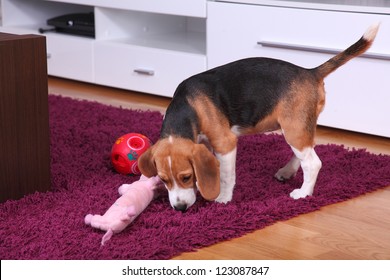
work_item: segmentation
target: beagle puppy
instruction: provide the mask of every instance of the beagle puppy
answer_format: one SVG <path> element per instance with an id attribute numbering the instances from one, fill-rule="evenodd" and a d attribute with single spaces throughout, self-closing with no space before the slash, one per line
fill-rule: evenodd
<path id="1" fill-rule="evenodd" d="M 198 189 L 204 199 L 225 203 L 231 201 L 236 178 L 236 166 L 237 138 L 241 135 L 267 132 L 280 129 L 294 154 L 289 162 L 275 173 L 276 179 L 283 181 L 293 177 L 299 168 L 302 168 L 304 176 L 301 188 L 293 190 L 290 195 L 294 200 L 312 195 L 317 176 L 322 164 L 314 149 L 314 141 L 317 119 L 325 104 L 324 78 L 351 59 L 363 53 L 371 46 L 378 30 L 379 23 L 370 27 L 356 43 L 316 68 L 306 69 L 284 61 L 268 58 L 247 58 L 218 67 L 193 76 L 182 82 L 177 88 L 163 120 L 160 139 L 140 157 L 138 162 L 141 173 L 148 177 L 158 175 L 168 190 L 170 203 L 175 210 L 184 211 L 194 204 Z"/>

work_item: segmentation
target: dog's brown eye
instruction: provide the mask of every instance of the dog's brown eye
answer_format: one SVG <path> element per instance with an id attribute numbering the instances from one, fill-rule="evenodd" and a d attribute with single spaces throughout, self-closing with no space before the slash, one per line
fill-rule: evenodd
<path id="1" fill-rule="evenodd" d="M 193 175 L 186 175 L 188 176 L 183 176 L 182 181 L 185 183 L 189 182 L 192 176 Z"/>

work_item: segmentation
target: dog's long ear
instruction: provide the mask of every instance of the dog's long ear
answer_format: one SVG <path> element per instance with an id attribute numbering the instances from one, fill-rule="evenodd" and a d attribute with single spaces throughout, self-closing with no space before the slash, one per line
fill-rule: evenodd
<path id="1" fill-rule="evenodd" d="M 194 168 L 198 188 L 203 198 L 207 200 L 215 200 L 218 196 L 220 192 L 220 181 L 219 162 L 211 152 L 207 149 L 205 145 L 201 144 L 195 144 L 193 150 L 193 159 L 192 163 Z"/>
<path id="2" fill-rule="evenodd" d="M 157 170 L 153 154 L 153 146 L 151 147 L 139 157 L 138 162 L 138 166 L 141 172 L 144 176 L 149 177 L 149 178 L 157 175 Z"/>

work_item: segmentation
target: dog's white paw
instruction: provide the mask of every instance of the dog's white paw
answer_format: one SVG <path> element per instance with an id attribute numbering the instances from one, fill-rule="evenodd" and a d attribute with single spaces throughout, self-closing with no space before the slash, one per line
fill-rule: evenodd
<path id="1" fill-rule="evenodd" d="M 233 194 L 232 192 L 230 193 L 221 193 L 217 198 L 215 201 L 219 203 L 223 203 L 225 204 L 231 201 L 232 199 Z"/>
<path id="2" fill-rule="evenodd" d="M 313 194 L 309 193 L 305 190 L 300 189 L 296 189 L 294 190 L 290 193 L 290 197 L 294 199 L 298 199 L 307 197 L 308 196 L 309 196 Z"/>

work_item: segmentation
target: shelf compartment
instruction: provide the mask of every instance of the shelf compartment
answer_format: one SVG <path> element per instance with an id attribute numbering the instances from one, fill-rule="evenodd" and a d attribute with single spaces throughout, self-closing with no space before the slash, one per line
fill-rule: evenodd
<path id="1" fill-rule="evenodd" d="M 96 8 L 95 12 L 96 24 L 96 41 L 109 41 L 124 44 L 189 53 L 206 55 L 206 20 L 201 18 L 167 15 L 114 9 L 100 8 Z"/>
<path id="2" fill-rule="evenodd" d="M 35 0 L 9 0 L 2 2 L 3 28 L 12 29 L 16 31 L 20 30 L 19 33 L 31 32 L 32 33 L 38 33 L 38 28 L 46 28 L 48 27 L 46 22 L 48 19 L 70 13 L 84 13 L 93 12 L 94 8 L 90 6 L 49 1 Z"/>
<path id="3" fill-rule="evenodd" d="M 84 0 L 83 3 L 85 5 L 107 8 L 114 8 L 124 10 L 142 11 L 146 12 L 166 14 L 206 18 L 206 8 L 207 0 L 139 0 L 131 0 L 126 1 L 122 0 Z M 78 0 L 47 0 L 45 1 L 58 2 L 63 2 L 77 4 L 81 1 Z"/>

